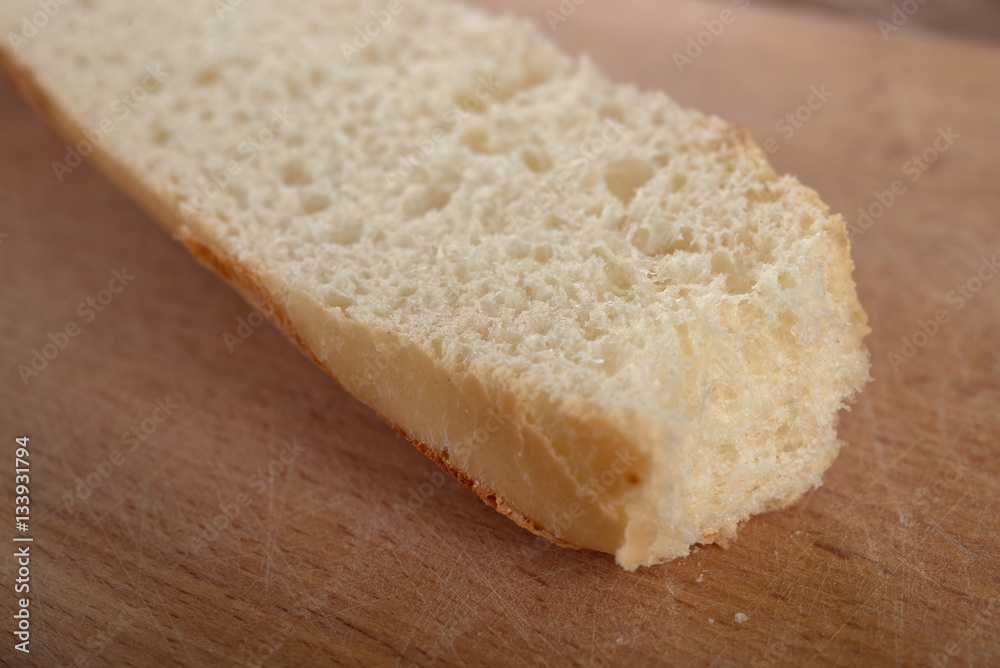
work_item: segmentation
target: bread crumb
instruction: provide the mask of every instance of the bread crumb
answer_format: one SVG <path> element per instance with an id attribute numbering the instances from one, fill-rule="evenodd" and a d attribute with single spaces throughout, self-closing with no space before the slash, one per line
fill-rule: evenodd
<path id="1" fill-rule="evenodd" d="M 616 448 L 679 460 L 714 452 L 689 481 L 686 466 L 656 466 L 657 475 L 636 481 L 636 505 L 604 526 L 604 514 L 588 513 L 573 530 L 597 545 L 616 544 L 619 565 L 633 571 L 688 551 L 688 539 L 705 535 L 724 547 L 750 506 L 778 499 L 819 478 L 812 462 L 829 462 L 840 446 L 828 421 L 869 376 L 843 221 L 830 215 L 812 190 L 755 163 L 761 149 L 734 145 L 732 126 L 685 109 L 663 94 L 610 83 L 596 69 L 560 52 L 534 30 L 445 3 L 413 3 L 389 36 L 354 66 L 324 52 L 324 9 L 277 14 L 266 4 L 223 26 L 150 2 L 141 11 L 142 21 L 161 30 L 123 31 L 113 50 L 119 61 L 72 76 L 90 46 L 78 37 L 109 19 L 116 4 L 94 2 L 95 8 L 47 28 L 46 47 L 68 56 L 62 71 L 41 52 L 26 62 L 46 82 L 61 71 L 59 94 L 76 126 L 104 125 L 89 96 L 114 94 L 147 64 L 141 53 L 177 54 L 177 68 L 196 64 L 216 80 L 194 92 L 182 81 L 162 87 L 136 122 L 122 123 L 103 149 L 160 212 L 182 215 L 193 240 L 213 241 L 196 254 L 218 256 L 218 268 L 261 299 L 294 279 L 294 293 L 269 295 L 279 303 L 301 296 L 283 317 L 290 334 L 310 332 L 308 346 L 322 366 L 335 347 L 336 376 L 365 384 L 364 395 L 410 435 L 426 433 L 421 449 L 436 461 L 453 460 L 461 475 L 506 516 L 538 530 L 550 507 L 523 475 L 574 464 L 581 444 L 611 428 L 616 441 L 594 441 L 594 460 Z M 468 93 L 471 78 L 496 73 L 502 93 L 488 100 L 475 88 L 476 120 L 442 133 L 427 112 Z M 174 178 L 191 167 L 220 165 L 250 130 L 275 135 L 226 172 L 239 172 L 240 182 Z M 286 48 L 248 88 L 232 54 L 254 47 L 263 31 Z M 475 425 L 441 382 L 467 377 L 455 396 L 475 406 L 479 397 L 533 399 L 485 419 L 486 431 Z M 294 119 L 275 114 L 266 127 L 239 108 L 216 108 L 216 95 L 243 87 L 248 105 L 291 103 Z M 466 422 L 491 443 L 455 458 L 447 435 Z M 580 148 L 580 137 L 592 137 L 609 146 L 558 166 L 559 151 Z M 494 449 L 516 446 L 536 418 L 543 431 L 512 458 L 492 457 Z M 552 511 L 595 488 L 577 482 L 552 496 Z M 785 452 L 784 443 L 795 450 L 776 477 L 768 452 Z M 594 498 L 610 502 L 625 492 L 602 485 Z M 407 405 L 402 390 L 426 393 L 418 406 Z M 298 74 L 325 81 L 298 92 Z M 238 262 L 245 257 L 264 279 L 260 285 Z M 418 61 L 420 77 L 392 76 Z M 190 48 L 225 38 L 226 50 Z M 748 425 L 763 441 L 743 444 Z M 684 489 L 684 503 L 673 504 L 673 489 Z M 439 72 L 431 67 L 440 58 L 453 61 Z M 376 140 L 367 136 L 368 121 L 379 130 Z M 546 445 L 565 430 L 566 443 Z M 196 126 L 197 142 L 183 139 Z M 649 515 L 650 527 L 632 520 Z M 166 193 L 155 185 L 174 181 Z"/>
<path id="2" fill-rule="evenodd" d="M 746 614 L 739 612 L 741 613 L 736 613 L 734 618 L 736 623 L 741 624 L 747 621 L 748 618 Z"/>
<path id="3" fill-rule="evenodd" d="M 698 577 L 695 582 L 698 583 L 702 582 L 703 580 L 704 573 L 701 573 Z"/>

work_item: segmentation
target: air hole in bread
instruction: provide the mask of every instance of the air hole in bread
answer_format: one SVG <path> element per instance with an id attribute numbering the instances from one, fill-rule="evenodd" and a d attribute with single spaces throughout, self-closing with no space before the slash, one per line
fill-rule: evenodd
<path id="1" fill-rule="evenodd" d="M 548 155 L 541 151 L 533 149 L 527 149 L 522 152 L 522 158 L 524 162 L 532 172 L 539 173 L 548 171 L 552 166 L 552 162 Z"/>
<path id="2" fill-rule="evenodd" d="M 204 69 L 199 71 L 195 78 L 195 83 L 200 86 L 207 86 L 218 80 L 218 72 L 214 69 Z"/>
<path id="3" fill-rule="evenodd" d="M 282 170 L 282 182 L 288 186 L 297 186 L 306 185 L 312 182 L 312 177 L 301 160 L 296 159 L 290 161 L 285 164 Z"/>
<path id="4" fill-rule="evenodd" d="M 653 170 L 647 161 L 636 158 L 626 158 L 610 163 L 604 167 L 604 180 L 611 193 L 625 204 L 629 203 L 635 195 L 637 190 L 653 176 Z"/>
<path id="5" fill-rule="evenodd" d="M 484 126 L 475 125 L 466 129 L 461 136 L 461 143 L 474 152 L 481 153 L 488 153 L 487 144 L 489 138 L 489 134 Z"/>
<path id="6" fill-rule="evenodd" d="M 301 204 L 303 213 L 310 215 L 325 211 L 330 205 L 330 199 L 328 195 L 324 193 L 314 192 L 303 192 L 301 195 Z"/>

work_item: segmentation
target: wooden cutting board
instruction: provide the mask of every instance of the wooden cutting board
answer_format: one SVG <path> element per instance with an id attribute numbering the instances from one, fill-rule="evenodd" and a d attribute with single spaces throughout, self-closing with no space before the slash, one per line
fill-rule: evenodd
<path id="1" fill-rule="evenodd" d="M 870 212 L 854 241 L 855 277 L 874 332 L 869 339 L 873 381 L 841 423 L 846 446 L 820 487 L 790 509 L 749 520 L 731 548 L 697 548 L 686 559 L 629 574 L 607 555 L 556 548 L 513 525 L 450 479 L 298 353 L 217 278 L 199 267 L 156 224 L 90 166 L 82 165 L 58 183 L 50 164 L 65 157 L 64 143 L 40 122 L 5 82 L 0 85 L 0 404 L 2 496 L 12 528 L 14 437 L 30 435 L 31 519 L 31 655 L 13 651 L 14 543 L 3 549 L 3 662 L 14 665 L 527 665 L 999 665 L 1000 661 L 1000 283 L 982 263 L 1000 254 L 1000 188 L 997 181 L 1000 49 L 931 37 L 905 25 L 886 40 L 874 24 L 849 23 L 735 5 L 582 0 L 538 2 L 483 2 L 527 15 L 570 51 L 586 50 L 614 79 L 667 90 L 681 101 L 741 122 L 769 148 L 778 169 L 797 174 L 856 227 L 859 207 Z M 16 370 L 52 340 L 66 344 L 26 386 Z M 691 37 L 702 53 L 677 67 Z M 80 330 L 62 340 L 71 322 Z"/>

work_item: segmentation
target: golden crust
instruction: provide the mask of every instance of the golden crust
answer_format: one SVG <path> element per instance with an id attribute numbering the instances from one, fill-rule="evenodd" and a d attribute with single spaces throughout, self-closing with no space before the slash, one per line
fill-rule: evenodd
<path id="1" fill-rule="evenodd" d="M 285 313 L 264 288 L 254 273 L 234 259 L 188 236 L 180 238 L 182 243 L 199 263 L 211 269 L 236 289 L 251 305 L 268 314 L 269 320 L 312 361 L 346 390 L 345 386 L 329 368 L 321 362 L 307 345 Z M 419 452 L 430 459 L 446 472 L 470 489 L 487 504 L 522 527 L 545 538 L 558 545 L 580 549 L 580 547 L 555 536 L 531 519 L 519 511 L 493 490 L 473 478 L 453 465 L 446 453 L 440 453 L 411 436 L 398 425 L 376 411 L 382 420 L 416 447 Z"/>

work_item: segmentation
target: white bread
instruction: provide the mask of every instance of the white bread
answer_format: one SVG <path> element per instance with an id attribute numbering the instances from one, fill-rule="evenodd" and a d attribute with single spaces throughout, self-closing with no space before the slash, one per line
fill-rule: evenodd
<path id="1" fill-rule="evenodd" d="M 91 158 L 170 229 L 179 240 L 259 307 L 314 361 L 501 513 L 558 543 L 610 552 L 628 570 L 685 555 L 694 542 L 726 541 L 750 515 L 790 504 L 815 485 L 838 451 L 837 415 L 867 380 L 866 317 L 856 298 L 845 223 L 795 178 L 777 176 L 743 128 L 680 107 L 663 93 L 610 83 L 587 61 L 565 57 L 524 21 L 493 17 L 451 2 L 324 0 L 289 7 L 274 0 L 190 5 L 119 0 L 74 0 L 63 5 L 28 39 L 22 19 L 40 11 L 36 0 L 5 0 L 0 12 L 4 64 L 16 83 L 83 154 L 83 131 L 98 129 Z M 398 9 L 367 45 L 355 32 L 386 7 Z"/>

